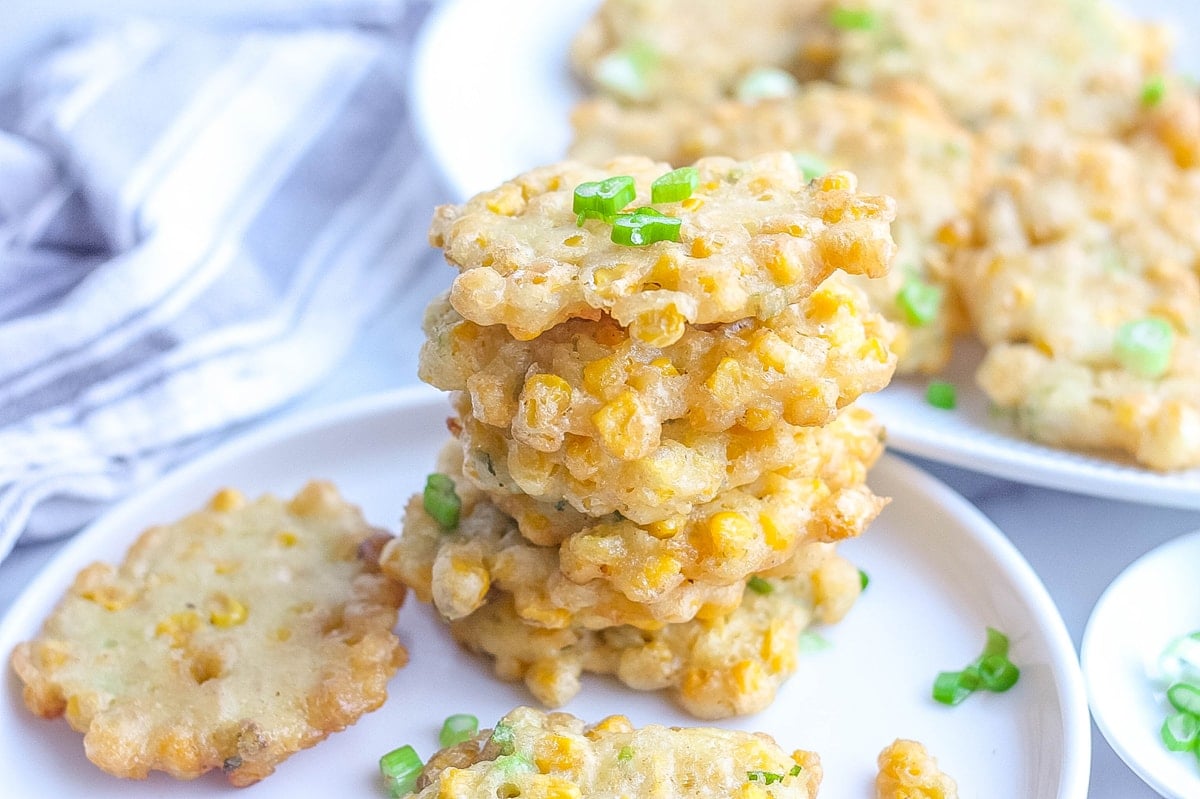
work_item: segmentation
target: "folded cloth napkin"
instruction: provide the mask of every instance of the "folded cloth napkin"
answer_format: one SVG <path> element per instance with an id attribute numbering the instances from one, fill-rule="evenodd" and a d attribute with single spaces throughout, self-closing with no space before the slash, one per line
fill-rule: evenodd
<path id="1" fill-rule="evenodd" d="M 343 3 L 309 1 L 315 24 L 300 26 L 295 3 L 281 23 L 183 29 L 160 23 L 132 22 L 93 32 L 51 52 L 27 72 L 0 111 L 0 559 L 20 540 L 36 540 L 69 533 L 107 504 L 240 426 L 311 389 L 345 354 L 363 325 L 395 296 L 425 252 L 425 223 L 438 190 L 406 118 L 405 79 L 412 29 L 424 6 L 399 0 Z"/>

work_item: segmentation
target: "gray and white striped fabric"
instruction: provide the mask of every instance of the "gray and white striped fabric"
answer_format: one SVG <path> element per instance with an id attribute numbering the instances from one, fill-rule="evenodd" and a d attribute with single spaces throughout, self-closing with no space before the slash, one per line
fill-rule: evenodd
<path id="1" fill-rule="evenodd" d="M 137 21 L 91 34 L 49 54 L 23 76 L 18 91 L 0 111 L 0 559 L 20 540 L 35 540 L 69 533 L 102 507 L 240 425 L 311 389 L 344 355 L 364 323 L 395 295 L 425 253 L 425 228 L 435 184 L 409 126 L 404 96 L 410 34 L 422 5 L 400 1 L 342 3 L 310 2 L 317 25 L 297 26 L 294 6 L 284 24 L 196 31 Z"/>

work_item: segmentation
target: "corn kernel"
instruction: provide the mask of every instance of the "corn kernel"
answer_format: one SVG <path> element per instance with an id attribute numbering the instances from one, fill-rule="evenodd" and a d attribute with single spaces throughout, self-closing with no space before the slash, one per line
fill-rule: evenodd
<path id="1" fill-rule="evenodd" d="M 299 539 L 295 532 L 288 530 L 283 530 L 276 533 L 275 540 L 278 545 L 285 548 L 289 548 L 293 547 L 298 543 Z"/>
<path id="2" fill-rule="evenodd" d="M 854 181 L 849 173 L 841 172 L 833 172 L 816 179 L 817 187 L 822 191 L 826 192 L 838 190 L 846 191 L 855 189 Z"/>
<path id="3" fill-rule="evenodd" d="M 633 392 L 626 390 L 615 399 L 607 403 L 592 415 L 591 420 L 605 449 L 618 458 L 625 460 L 632 460 L 646 456 L 656 442 L 647 430 L 648 414 L 639 399 Z"/>
<path id="4" fill-rule="evenodd" d="M 34 654 L 36 663 L 42 668 L 48 670 L 53 670 L 65 665 L 69 658 L 69 649 L 65 643 L 57 641 L 42 641 L 35 645 Z"/>
<path id="5" fill-rule="evenodd" d="M 540 775 L 535 780 L 535 789 L 529 793 L 539 799 L 581 799 L 581 793 L 579 787 L 573 783 L 560 777 Z"/>
<path id="6" fill-rule="evenodd" d="M 881 363 L 887 363 L 889 356 L 889 351 L 877 337 L 871 337 L 859 348 L 858 353 L 859 358 L 864 360 L 869 359 L 874 359 Z"/>
<path id="7" fill-rule="evenodd" d="M 684 210 L 690 211 L 694 211 L 703 206 L 705 202 L 704 198 L 693 195 L 682 201 L 681 206 Z"/>
<path id="8" fill-rule="evenodd" d="M 735 664 L 730 672 L 730 677 L 735 688 L 740 694 L 747 695 L 756 693 L 761 690 L 763 686 L 764 676 L 762 664 L 755 660 L 746 659 Z"/>
<path id="9" fill-rule="evenodd" d="M 781 551 L 789 547 L 795 539 L 795 532 L 790 526 L 778 524 L 773 516 L 767 513 L 761 513 L 758 518 L 763 535 L 763 540 L 769 548 L 775 551 Z"/>
<path id="10" fill-rule="evenodd" d="M 525 202 L 521 192 L 515 185 L 510 184 L 503 187 L 485 202 L 487 209 L 493 213 L 505 216 L 515 216 L 523 210 Z"/>
<path id="11" fill-rule="evenodd" d="M 190 610 L 170 614 L 167 618 L 159 622 L 155 629 L 155 635 L 171 638 L 171 647 L 180 647 L 184 645 L 192 633 L 199 629 L 201 625 L 201 620 L 198 614 Z"/>
<path id="12" fill-rule="evenodd" d="M 109 611 L 118 611 L 130 606 L 136 599 L 136 593 L 125 586 L 110 585 L 101 585 L 82 593 L 83 598 L 100 605 Z"/>
<path id="13" fill-rule="evenodd" d="M 649 365 L 656 369 L 664 375 L 670 377 L 674 377 L 679 375 L 679 371 L 669 359 L 665 357 L 660 357 L 651 361 Z"/>
<path id="14" fill-rule="evenodd" d="M 698 667 L 690 667 L 684 671 L 680 683 L 679 690 L 685 697 L 694 698 L 703 698 L 708 694 L 707 685 L 709 678 L 708 670 Z"/>
<path id="15" fill-rule="evenodd" d="M 589 740 L 596 740 L 604 735 L 612 733 L 632 732 L 634 728 L 629 718 L 621 714 L 614 714 L 606 717 L 594 725 L 584 733 Z"/>
<path id="16" fill-rule="evenodd" d="M 819 321 L 828 321 L 834 318 L 843 307 L 850 311 L 851 307 L 847 302 L 844 294 L 830 286 L 824 286 L 812 294 L 809 299 L 807 316 L 810 320 Z"/>
<path id="17" fill-rule="evenodd" d="M 584 366 L 582 373 L 583 386 L 593 397 L 605 397 L 610 388 L 622 385 L 625 381 L 626 377 L 625 371 L 619 358 L 614 354 L 591 362 Z"/>
<path id="18" fill-rule="evenodd" d="M 654 347 L 664 347 L 674 343 L 681 338 L 686 328 L 687 318 L 679 312 L 673 302 L 660 309 L 655 309 L 638 314 L 629 325 L 630 335 Z"/>
<path id="19" fill-rule="evenodd" d="M 240 492 L 231 488 L 223 488 L 214 495 L 209 504 L 210 509 L 219 512 L 230 512 L 236 510 L 245 504 L 245 496 Z"/>
<path id="20" fill-rule="evenodd" d="M 210 601 L 209 606 L 210 610 L 209 621 L 215 626 L 225 628 L 237 626 L 245 622 L 248 615 L 246 607 L 239 601 L 223 593 L 218 593 Z"/>
<path id="21" fill-rule="evenodd" d="M 707 525 L 713 555 L 724 558 L 741 556 L 748 550 L 755 536 L 754 526 L 744 514 L 734 511 L 723 511 L 715 514 L 710 518 Z"/>
<path id="22" fill-rule="evenodd" d="M 682 564 L 675 558 L 669 555 L 660 555 L 647 560 L 640 570 L 636 584 L 640 588 L 654 592 L 660 592 L 669 588 L 676 582 L 676 578 L 681 574 Z"/>
<path id="23" fill-rule="evenodd" d="M 644 528 L 649 534 L 658 539 L 663 540 L 672 538 L 678 533 L 684 524 L 684 520 L 678 517 L 672 517 L 666 519 L 650 523 Z"/>
<path id="24" fill-rule="evenodd" d="M 554 771 L 572 771 L 583 759 L 583 751 L 578 741 L 567 735 L 556 734 L 538 741 L 535 747 L 533 759 L 539 770 L 543 773 Z"/>
<path id="25" fill-rule="evenodd" d="M 787 285 L 797 282 L 804 274 L 799 264 L 785 252 L 777 249 L 765 263 L 766 268 L 776 283 L 780 285 Z"/>
<path id="26" fill-rule="evenodd" d="M 735 359 L 724 357 L 706 380 L 704 385 L 714 400 L 726 407 L 730 407 L 737 403 L 742 394 L 742 389 L 747 379 L 741 366 Z"/>
<path id="27" fill-rule="evenodd" d="M 519 403 L 523 408 L 526 425 L 531 429 L 538 429 L 557 419 L 568 410 L 572 400 L 572 388 L 561 376 L 547 374 L 535 374 L 526 380 Z"/>
<path id="28" fill-rule="evenodd" d="M 475 781 L 472 773 L 467 770 L 453 767 L 449 767 L 439 774 L 439 790 L 438 795 L 439 799 L 463 799 L 471 795 L 471 787 Z"/>
<path id="29" fill-rule="evenodd" d="M 742 416 L 740 423 L 747 429 L 753 431 L 763 431 L 769 429 L 777 419 L 778 415 L 775 411 L 765 408 L 748 408 Z"/>
<path id="30" fill-rule="evenodd" d="M 575 234 L 565 239 L 563 243 L 565 246 L 572 247 L 577 247 L 582 245 L 584 240 L 582 236 L 578 234 Z"/>

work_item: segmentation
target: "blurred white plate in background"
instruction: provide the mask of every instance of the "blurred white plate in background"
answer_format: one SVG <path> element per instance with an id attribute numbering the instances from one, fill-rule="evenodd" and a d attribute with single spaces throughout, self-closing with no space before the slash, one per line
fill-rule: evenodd
<path id="1" fill-rule="evenodd" d="M 459 199 L 496 185 L 529 168 L 562 159 L 571 139 L 568 115 L 581 93 L 568 68 L 567 53 L 571 38 L 597 5 L 596 0 L 513 0 L 501 4 L 487 0 L 446 0 L 432 16 L 419 42 L 413 81 L 414 114 L 426 146 Z M 1200 469 L 1164 474 L 1106 459 L 1059 450 L 1027 441 L 1011 430 L 1007 421 L 990 413 L 986 397 L 974 386 L 970 347 L 965 347 L 944 377 L 958 386 L 959 407 L 950 413 L 927 405 L 924 379 L 898 379 L 882 393 L 862 399 L 887 425 L 890 446 L 896 450 L 1026 483 L 1116 499 L 1200 510 Z M 1181 66 L 1200 76 L 1200 3 L 1183 0 L 1147 0 L 1136 5 L 1137 14 L 1171 20 L 1188 35 L 1180 37 Z"/>

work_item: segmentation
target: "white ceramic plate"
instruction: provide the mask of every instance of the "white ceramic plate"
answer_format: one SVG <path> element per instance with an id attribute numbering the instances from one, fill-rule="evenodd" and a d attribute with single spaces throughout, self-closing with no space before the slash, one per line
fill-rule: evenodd
<path id="1" fill-rule="evenodd" d="M 1097 725 L 1109 743 L 1130 768 L 1159 793 L 1175 799 L 1200 798 L 1200 761 L 1193 755 L 1167 751 L 1160 738 L 1160 727 L 1171 710 L 1162 693 L 1147 677 L 1147 662 L 1153 660 L 1173 638 L 1200 629 L 1200 531 L 1170 541 L 1137 560 L 1115 579 L 1095 606 L 1083 637 L 1082 660 L 1089 699 Z"/>
<path id="2" fill-rule="evenodd" d="M 813 748 L 822 754 L 826 772 L 824 796 L 868 798 L 877 752 L 897 736 L 921 739 L 959 783 L 962 796 L 1035 799 L 1085 799 L 1090 761 L 1090 730 L 1081 678 L 1068 632 L 1042 585 L 1008 540 L 975 509 L 939 482 L 898 459 L 887 457 L 873 472 L 872 485 L 895 499 L 863 540 L 846 543 L 843 550 L 873 578 L 865 595 L 842 623 L 823 632 L 833 646 L 801 657 L 801 666 L 769 710 L 725 725 L 772 732 L 786 748 Z M 115 561 L 141 529 L 197 508 L 220 486 L 291 494 L 310 477 L 328 477 L 377 524 L 395 527 L 407 497 L 419 488 L 445 438 L 446 400 L 425 389 L 371 398 L 277 425 L 211 454 L 109 513 L 68 545 L 19 598 L 0 626 L 0 657 L 34 633 L 79 568 L 96 559 Z M 425 757 L 433 751 L 441 721 L 449 713 L 470 712 L 489 724 L 514 706 L 532 701 L 521 686 L 498 682 L 484 659 L 459 651 L 428 608 L 411 599 L 401 612 L 398 631 L 412 658 L 391 682 L 389 703 L 353 727 L 286 761 L 275 775 L 237 795 L 251 797 L 380 796 L 376 760 L 385 750 L 410 742 Z M 124 782 L 101 773 L 84 760 L 80 737 L 63 722 L 34 719 L 21 704 L 17 679 L 6 668 L 0 710 L 0 766 L 6 796 L 179 797 L 207 795 L 225 784 L 217 775 L 178 785 L 160 774 L 143 783 Z M 1010 634 L 1013 658 L 1024 670 L 1011 692 L 973 696 L 955 709 L 936 705 L 928 696 L 935 673 L 967 664 L 981 649 L 986 624 Z M 566 710 L 592 720 L 618 711 L 637 723 L 697 724 L 660 695 L 633 692 L 608 679 L 592 678 Z"/>
<path id="3" fill-rule="evenodd" d="M 427 25 L 417 51 L 412 98 L 421 135 L 453 191 L 462 199 L 498 184 L 531 167 L 561 159 L 570 141 L 569 111 L 581 95 L 569 72 L 566 57 L 569 41 L 597 5 L 596 0 L 445 0 Z M 1200 510 L 1200 469 L 1166 475 L 1108 460 L 1053 449 L 1024 440 L 1004 420 L 989 413 L 986 399 L 973 383 L 975 354 L 967 351 L 946 374 L 959 388 L 960 406 L 951 413 L 931 407 L 924 401 L 924 380 L 898 380 L 883 393 L 863 400 L 886 422 L 890 443 L 895 449 L 1017 481 L 1111 498 Z M 1178 28 L 1193 31 L 1192 40 L 1200 40 L 1200 5 L 1189 0 L 1141 0 L 1138 11 L 1151 17 L 1174 19 Z M 1183 67 L 1200 76 L 1200 47 L 1180 46 Z"/>

